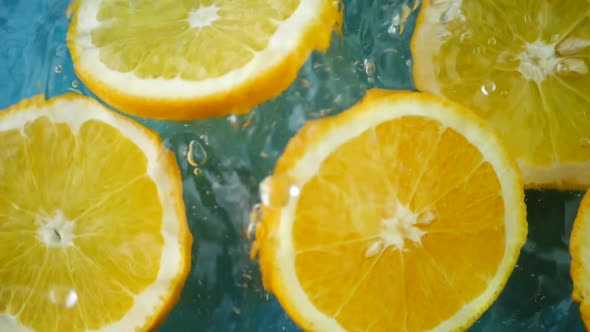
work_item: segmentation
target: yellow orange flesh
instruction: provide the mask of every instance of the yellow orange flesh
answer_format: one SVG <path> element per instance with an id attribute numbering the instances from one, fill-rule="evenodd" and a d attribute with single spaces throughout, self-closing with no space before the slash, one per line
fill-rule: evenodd
<path id="1" fill-rule="evenodd" d="M 146 329 L 158 323 L 173 305 L 190 266 L 190 237 L 184 215 L 179 175 L 173 156 L 163 148 L 156 135 L 82 97 L 66 96 L 48 102 L 36 97 L 0 114 L 0 295 L 0 330 L 5 329 L 8 318 L 33 331 L 74 331 L 101 330 L 111 325 L 125 330 Z M 153 167 L 165 173 L 161 178 L 153 178 Z M 162 201 L 161 194 L 169 189 L 170 198 Z M 155 148 L 160 151 L 156 156 L 145 152 Z M 161 272 L 170 264 L 178 264 L 167 272 Z M 131 133 L 120 131 L 127 126 L 135 130 Z M 144 147 L 137 146 L 137 140 L 143 140 Z"/>
<path id="2" fill-rule="evenodd" d="M 573 293 L 574 300 L 580 303 L 581 316 L 587 329 L 590 329 L 590 213 L 590 195 L 586 194 L 579 207 L 577 216 L 575 220 L 570 241 L 570 253 L 572 257 L 571 270 L 571 274 L 574 286 Z"/>
<path id="3" fill-rule="evenodd" d="M 190 1 L 137 1 L 131 2 L 112 0 L 101 1 L 97 18 L 101 25 L 91 32 L 92 42 L 99 50 L 101 59 L 110 69 L 121 72 L 132 72 L 139 78 L 156 78 L 173 79 L 179 77 L 184 80 L 197 81 L 218 77 L 243 66 L 253 59 L 255 54 L 262 51 L 267 47 L 269 40 L 278 28 L 278 23 L 284 21 L 293 13 L 300 1 L 296 0 L 275 1 L 261 0 L 222 1 L 214 0 Z M 197 23 L 206 25 L 201 27 Z"/>
<path id="4" fill-rule="evenodd" d="M 493 125 L 521 166 L 526 186 L 569 189 L 586 188 L 590 183 L 590 114 L 585 111 L 590 108 L 590 77 L 589 73 L 590 37 L 590 4 L 587 0 L 547 1 L 528 1 L 454 0 L 432 1 L 424 1 L 412 43 L 412 52 L 414 59 L 414 75 L 416 86 L 421 90 L 438 94 L 474 109 L 480 116 Z"/>
<path id="5" fill-rule="evenodd" d="M 163 1 L 78 0 L 73 8 L 74 16 L 68 32 L 68 42 L 77 74 L 101 98 L 124 111 L 140 116 L 182 120 L 247 112 L 252 107 L 277 95 L 289 86 L 311 51 L 328 49 L 333 31 L 338 26 L 342 16 L 338 1 L 312 0 L 237 0 Z"/>
<path id="6" fill-rule="evenodd" d="M 301 186 L 301 192 L 283 208 L 267 207 L 257 237 L 264 282 L 303 328 L 315 331 L 384 331 L 465 328 L 480 315 L 500 291 L 515 262 L 526 235 L 522 186 L 516 167 L 488 128 L 466 110 L 424 94 L 405 93 L 391 94 L 375 92 L 357 106 L 341 115 L 306 126 L 290 143 L 278 164 L 273 177 L 288 176 L 294 185 Z"/>

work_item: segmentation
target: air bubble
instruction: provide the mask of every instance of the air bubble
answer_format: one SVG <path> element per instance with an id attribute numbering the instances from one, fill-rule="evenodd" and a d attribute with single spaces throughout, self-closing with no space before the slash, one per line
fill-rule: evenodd
<path id="1" fill-rule="evenodd" d="M 190 165 L 194 167 L 201 166 L 207 162 L 208 157 L 206 152 L 204 148 L 199 141 L 193 140 L 189 143 L 188 150 L 186 155 L 187 159 Z"/>
<path id="2" fill-rule="evenodd" d="M 488 82 L 481 86 L 481 91 L 484 95 L 488 96 L 495 92 L 496 90 L 496 84 L 493 82 Z"/>
<path id="3" fill-rule="evenodd" d="M 581 137 L 579 141 L 581 147 L 584 148 L 590 148 L 590 138 L 586 137 Z"/>
<path id="4" fill-rule="evenodd" d="M 77 80 L 73 80 L 71 84 L 73 88 L 78 88 L 79 84 Z"/>
<path id="5" fill-rule="evenodd" d="M 293 184 L 286 175 L 274 175 L 266 178 L 261 182 L 259 187 L 260 191 L 260 197 L 263 205 L 274 208 L 280 208 L 286 206 L 292 197 L 293 198 L 298 197 L 300 193 L 300 188 Z"/>
<path id="6" fill-rule="evenodd" d="M 490 37 L 487 42 L 489 44 L 487 45 L 494 46 L 498 43 L 497 42 L 496 39 L 494 37 Z"/>
<path id="7" fill-rule="evenodd" d="M 470 40 L 471 38 L 471 33 L 468 31 L 464 32 L 460 35 L 460 42 L 464 43 Z"/>
<path id="8" fill-rule="evenodd" d="M 55 66 L 54 71 L 57 75 L 58 74 L 62 73 L 63 69 L 64 68 L 60 65 L 56 65 L 58 66 Z"/>
<path id="9" fill-rule="evenodd" d="M 199 168 L 194 168 L 193 173 L 194 175 L 199 176 L 202 174 L 202 170 Z"/>
<path id="10" fill-rule="evenodd" d="M 78 296 L 75 290 L 67 287 L 60 286 L 56 286 L 49 290 L 48 296 L 50 301 L 55 304 L 62 306 L 66 308 L 72 308 L 77 304 L 78 300 Z"/>
<path id="11" fill-rule="evenodd" d="M 240 128 L 242 129 L 248 127 L 251 123 L 253 119 L 254 115 L 255 114 L 251 112 L 249 113 L 244 115 L 240 115 L 232 114 L 227 117 L 227 119 L 234 128 Z"/>

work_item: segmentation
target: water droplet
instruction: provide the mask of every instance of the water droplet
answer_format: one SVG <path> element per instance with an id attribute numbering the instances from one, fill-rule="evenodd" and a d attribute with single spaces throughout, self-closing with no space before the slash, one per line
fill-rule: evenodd
<path id="1" fill-rule="evenodd" d="M 376 70 L 375 68 L 375 64 L 373 60 L 367 58 L 367 59 L 364 60 L 364 66 L 367 76 L 371 77 L 375 75 Z"/>
<path id="2" fill-rule="evenodd" d="M 460 35 L 460 42 L 464 43 L 470 40 L 471 38 L 471 33 L 468 31 L 464 32 Z"/>
<path id="3" fill-rule="evenodd" d="M 291 183 L 290 179 L 285 175 L 274 175 L 266 178 L 261 182 L 259 187 L 260 191 L 260 197 L 263 204 L 268 207 L 279 208 L 283 207 L 288 204 L 290 199 L 299 196 L 300 192 L 300 188 Z"/>
<path id="4" fill-rule="evenodd" d="M 202 174 L 202 170 L 199 168 L 194 168 L 193 173 L 194 175 L 199 176 Z"/>
<path id="5" fill-rule="evenodd" d="M 496 39 L 494 37 L 490 37 L 487 42 L 489 44 L 487 45 L 494 46 L 498 43 L 497 42 Z"/>
<path id="6" fill-rule="evenodd" d="M 72 84 L 71 84 L 73 88 L 78 88 L 79 84 L 77 80 L 72 81 Z"/>
<path id="7" fill-rule="evenodd" d="M 382 240 L 378 240 L 373 242 L 372 242 L 367 248 L 364 254 L 364 257 L 368 258 L 374 256 L 378 254 L 383 250 L 384 244 Z"/>
<path id="8" fill-rule="evenodd" d="M 584 148 L 590 148 L 590 138 L 588 137 L 583 137 L 579 139 L 580 145 L 580 146 Z"/>
<path id="9" fill-rule="evenodd" d="M 509 92 L 506 90 L 502 90 L 500 93 L 500 95 L 505 97 L 509 95 Z"/>
<path id="10" fill-rule="evenodd" d="M 411 68 L 412 64 L 412 61 L 409 59 L 408 58 L 405 62 L 405 64 L 407 68 Z"/>
<path id="11" fill-rule="evenodd" d="M 250 113 L 242 115 L 240 115 L 232 114 L 227 117 L 227 119 L 234 128 L 245 128 L 249 126 L 253 120 L 254 114 L 255 113 L 251 112 Z"/>
<path id="12" fill-rule="evenodd" d="M 484 95 L 488 96 L 495 92 L 496 90 L 496 84 L 493 82 L 488 82 L 481 86 L 481 91 Z"/>
<path id="13" fill-rule="evenodd" d="M 203 146 L 197 140 L 192 140 L 189 144 L 187 155 L 187 160 L 191 166 L 196 167 L 205 164 L 208 158 L 207 154 Z"/>
<path id="14" fill-rule="evenodd" d="M 63 306 L 67 308 L 72 308 L 77 304 L 78 300 L 78 296 L 75 290 L 67 287 L 61 286 L 55 286 L 49 290 L 48 296 L 50 301 L 55 304 Z"/>
<path id="15" fill-rule="evenodd" d="M 54 72 L 58 74 L 59 74 L 63 71 L 63 67 L 61 65 L 57 65 L 56 67 L 55 65 Z"/>

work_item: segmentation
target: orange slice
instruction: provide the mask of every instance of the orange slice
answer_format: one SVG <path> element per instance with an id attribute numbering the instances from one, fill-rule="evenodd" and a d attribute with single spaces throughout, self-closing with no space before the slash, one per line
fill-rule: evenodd
<path id="1" fill-rule="evenodd" d="M 183 120 L 244 113 L 254 106 L 279 94 L 292 83 L 311 52 L 315 50 L 325 51 L 329 46 L 332 32 L 342 19 L 339 1 L 325 0 L 205 0 L 194 1 L 110 0 L 78 0 L 73 8 L 74 16 L 68 32 L 68 43 L 76 72 L 81 79 L 97 96 L 123 111 L 142 117 Z"/>
<path id="2" fill-rule="evenodd" d="M 577 216 L 575 220 L 570 241 L 570 253 L 572 257 L 571 270 L 571 274 L 574 286 L 573 295 L 574 300 L 580 303 L 580 307 L 582 318 L 587 329 L 590 329 L 590 194 L 587 193 L 580 204 Z"/>
<path id="3" fill-rule="evenodd" d="M 496 129 L 522 170 L 525 186 L 529 188 L 585 189 L 590 186 L 590 46 L 590 4 L 589 0 L 536 1 L 489 0 L 424 0 L 411 45 L 414 62 L 414 81 L 419 90 L 440 95 L 471 108 Z"/>
<path id="4" fill-rule="evenodd" d="M 491 129 L 467 109 L 427 94 L 408 92 L 391 93 L 377 90 L 349 110 L 336 116 L 308 123 L 290 142 L 277 164 L 273 175 L 262 183 L 262 219 L 257 228 L 255 248 L 259 248 L 259 260 L 265 285 L 278 299 L 287 312 L 305 331 L 449 331 L 468 328 L 498 296 L 514 266 L 527 233 L 523 186 L 517 166 Z"/>
<path id="5" fill-rule="evenodd" d="M 156 327 L 175 304 L 190 268 L 192 238 L 187 225 L 182 195 L 181 178 L 173 154 L 165 148 L 157 135 L 127 118 L 110 111 L 94 100 L 77 95 L 65 95 L 47 101 L 41 96 L 30 99 L 0 113 L 0 331 L 30 332 L 145 331 Z"/>

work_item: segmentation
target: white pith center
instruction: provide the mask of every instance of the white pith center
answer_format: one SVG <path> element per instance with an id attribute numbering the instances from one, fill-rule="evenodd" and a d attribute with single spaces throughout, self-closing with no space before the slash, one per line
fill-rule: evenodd
<path id="1" fill-rule="evenodd" d="M 519 68 L 517 70 L 523 75 L 525 79 L 534 81 L 539 84 L 549 75 L 552 73 L 559 60 L 559 59 L 555 51 L 555 44 L 546 44 L 540 41 L 536 41 L 533 43 L 528 43 L 524 51 L 518 55 L 520 62 Z"/>
<path id="2" fill-rule="evenodd" d="M 53 216 L 39 215 L 37 219 L 37 223 L 39 227 L 37 231 L 37 239 L 49 247 L 68 247 L 74 245 L 73 241 L 75 236 L 73 231 L 74 227 L 74 222 L 67 220 L 63 214 L 63 212 L 58 210 Z"/>
<path id="3" fill-rule="evenodd" d="M 214 5 L 209 6 L 200 6 L 197 10 L 190 12 L 188 20 L 191 28 L 203 28 L 209 26 L 217 20 L 219 19 L 218 8 Z"/>
<path id="4" fill-rule="evenodd" d="M 421 243 L 421 239 L 427 233 L 417 226 L 431 223 L 435 218 L 434 214 L 429 211 L 417 214 L 404 205 L 398 203 L 396 211 L 392 217 L 381 220 L 381 231 L 376 239 L 370 242 L 365 252 L 365 257 L 370 257 L 379 254 L 381 251 L 391 247 L 398 250 L 403 250 L 407 240 L 417 243 Z"/>

